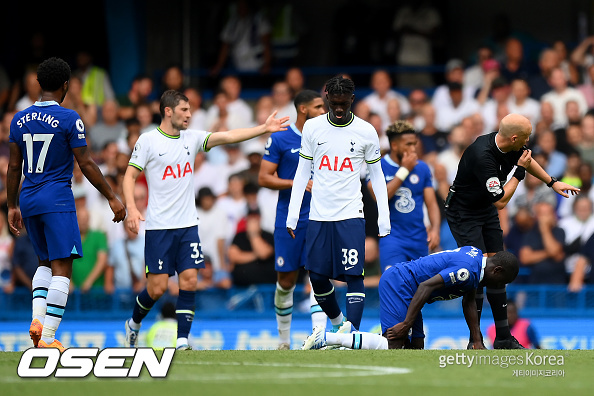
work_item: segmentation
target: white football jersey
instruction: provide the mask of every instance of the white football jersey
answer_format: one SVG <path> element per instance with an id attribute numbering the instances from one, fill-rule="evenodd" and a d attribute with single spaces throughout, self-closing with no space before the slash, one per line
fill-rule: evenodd
<path id="1" fill-rule="evenodd" d="M 300 154 L 303 158 L 312 160 L 313 166 L 313 180 L 312 195 L 309 219 L 319 221 L 335 221 L 364 217 L 360 177 L 361 169 L 364 163 L 375 163 L 381 159 L 378 135 L 374 127 L 367 122 L 353 115 L 352 121 L 343 127 L 332 123 L 328 113 L 306 121 L 302 133 L 302 143 Z"/>
<path id="2" fill-rule="evenodd" d="M 165 133 L 159 128 L 141 134 L 134 148 L 129 164 L 140 170 L 144 170 L 148 185 L 149 194 L 146 221 L 146 230 L 187 228 L 198 224 L 198 218 L 195 204 L 193 171 L 196 154 L 200 151 L 206 151 L 206 145 L 211 134 L 210 132 L 191 130 L 182 130 L 179 136 L 172 136 Z"/>

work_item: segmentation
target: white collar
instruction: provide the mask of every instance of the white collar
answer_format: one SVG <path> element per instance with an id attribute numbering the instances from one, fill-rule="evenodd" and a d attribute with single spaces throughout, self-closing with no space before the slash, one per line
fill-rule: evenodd
<path id="1" fill-rule="evenodd" d="M 497 148 L 501 153 L 505 154 L 499 147 L 497 143 L 497 139 L 496 138 L 498 136 L 498 132 L 495 136 L 495 137 L 494 141 L 495 139 L 495 144 Z"/>
<path id="2" fill-rule="evenodd" d="M 59 105 L 55 100 L 51 100 L 49 101 L 37 101 L 33 104 L 36 106 L 44 107 L 45 106 L 55 105 Z"/>
<path id="3" fill-rule="evenodd" d="M 384 158 L 388 164 L 394 167 L 399 167 L 401 166 L 398 164 L 390 157 L 389 153 L 386 153 L 384 156 Z"/>
<path id="4" fill-rule="evenodd" d="M 302 137 L 302 134 L 300 130 L 296 127 L 295 123 L 291 123 L 293 124 L 290 124 L 290 128 L 299 136 Z"/>

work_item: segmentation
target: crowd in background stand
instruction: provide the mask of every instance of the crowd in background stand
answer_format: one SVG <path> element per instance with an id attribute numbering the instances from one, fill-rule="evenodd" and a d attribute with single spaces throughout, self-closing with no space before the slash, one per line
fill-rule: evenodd
<path id="1" fill-rule="evenodd" d="M 479 136 L 497 129 L 502 117 L 512 112 L 523 114 L 532 122 L 533 132 L 529 142 L 533 155 L 549 174 L 582 189 L 580 196 L 563 199 L 529 174 L 500 216 L 507 249 L 518 255 L 523 268 L 515 283 L 566 284 L 571 292 L 579 292 L 585 283 L 594 281 L 590 270 L 594 257 L 593 169 L 594 163 L 594 37 L 589 37 L 571 50 L 560 40 L 543 49 L 535 63 L 524 54 L 522 41 L 511 36 L 499 46 L 487 45 L 478 47 L 471 65 L 460 59 L 451 59 L 445 64 L 444 83 L 436 86 L 417 85 L 416 80 L 428 81 L 426 76 L 394 75 L 383 69 L 353 79 L 358 87 L 370 87 L 371 93 L 355 99 L 354 113 L 375 126 L 385 153 L 390 147 L 384 130 L 396 120 L 409 120 L 419 133 L 419 157 L 430 166 L 441 209 L 464 149 Z M 297 119 L 292 99 L 303 87 L 323 91 L 323 87 L 307 85 L 307 78 L 299 67 L 288 67 L 285 77 L 259 88 L 270 91 L 256 100 L 245 100 L 241 92 L 245 79 L 254 84 L 252 77 L 222 76 L 211 102 L 204 103 L 199 87 L 187 85 L 188 78 L 178 65 L 166 68 L 161 81 L 139 73 L 124 94 L 116 96 L 110 82 L 110 72 L 95 65 L 89 52 L 80 52 L 63 106 L 77 111 L 85 125 L 88 145 L 114 191 L 121 192 L 121 182 L 137 137 L 159 125 L 159 96 L 167 89 L 177 89 L 188 95 L 193 113 L 190 128 L 215 132 L 261 124 L 272 111 Z M 207 269 L 200 271 L 199 289 L 275 282 L 273 238 L 276 192 L 258 186 L 258 171 L 267 141 L 267 135 L 238 145 L 229 145 L 196 155 L 194 175 L 202 244 Z M 142 289 L 145 281 L 143 255 L 143 229 L 137 236 L 125 229 L 123 223 L 113 224 L 108 204 L 75 167 L 72 183 L 85 257 L 74 262 L 71 286 L 83 292 L 99 287 L 109 294 L 118 288 Z M 24 70 L 20 80 L 11 81 L 0 67 L 0 290 L 11 294 L 16 287 L 29 287 L 38 262 L 26 232 L 16 239 L 8 233 L 6 221 L 6 179 L 10 122 L 16 112 L 33 104 L 41 94 L 34 68 Z M 247 23 L 240 12 L 223 30 L 220 55 L 210 73 L 216 78 L 230 56 L 234 65 L 264 72 L 270 70 L 270 26 L 256 18 Z M 379 274 L 375 205 L 363 187 L 368 228 L 366 248 L 367 286 L 375 284 Z M 147 209 L 147 180 L 140 178 L 134 196 L 139 208 Z M 447 225 L 443 219 L 440 250 L 456 247 Z M 252 246 L 246 234 L 260 233 L 268 246 Z M 246 42 L 243 28 L 261 39 Z M 440 19 L 432 13 L 424 15 L 437 27 Z M 413 29 L 408 29 L 403 42 L 414 41 Z M 252 46 L 243 56 L 258 59 L 241 59 L 241 46 Z M 403 52 L 401 62 L 411 60 Z M 256 31 L 247 29 L 252 24 L 259 27 Z M 174 281 L 169 292 L 176 294 Z M 433 62 L 429 56 L 422 64 Z M 401 15 L 397 27 L 404 23 Z"/>

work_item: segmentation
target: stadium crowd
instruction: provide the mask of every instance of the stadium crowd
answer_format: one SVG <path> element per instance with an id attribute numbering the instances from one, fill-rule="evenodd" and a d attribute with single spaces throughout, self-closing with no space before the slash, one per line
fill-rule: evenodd
<path id="1" fill-rule="evenodd" d="M 434 251 L 456 248 L 443 213 L 443 203 L 454 179 L 461 154 L 478 136 L 497 130 L 500 120 L 509 113 L 520 113 L 530 120 L 534 129 L 528 144 L 537 160 L 549 174 L 582 190 L 580 195 L 564 199 L 530 174 L 520 185 L 508 207 L 499 213 L 507 250 L 516 254 L 522 264 L 520 275 L 514 283 L 564 284 L 575 293 L 594 278 L 589 272 L 594 256 L 593 168 L 594 150 L 594 38 L 588 38 L 570 51 L 560 40 L 542 50 L 537 62 L 530 62 L 524 54 L 521 40 L 509 37 L 500 54 L 487 45 L 476 49 L 476 63 L 467 66 L 461 59 L 451 59 L 445 64 L 444 84 L 432 87 L 398 89 L 390 72 L 379 69 L 364 78 L 353 78 L 358 86 L 369 86 L 371 93 L 355 99 L 354 114 L 375 126 L 384 153 L 390 149 L 386 129 L 397 120 L 408 120 L 418 132 L 417 154 L 431 168 L 434 189 L 442 212 L 441 243 Z M 187 85 L 183 69 L 171 65 L 159 81 L 148 75 L 137 75 L 124 95 L 115 96 L 108 71 L 96 66 L 88 53 L 80 52 L 63 106 L 77 111 L 86 125 L 88 145 L 111 187 L 121 195 L 121 183 L 138 136 L 159 125 L 159 97 L 167 88 L 182 91 L 189 99 L 193 113 L 189 128 L 215 132 L 261 124 L 273 110 L 295 122 L 297 114 L 292 99 L 302 88 L 323 89 L 307 85 L 305 75 L 299 67 L 288 68 L 285 77 L 264 88 L 270 91 L 256 100 L 246 100 L 242 94 L 242 78 L 231 74 L 221 77 L 213 100 L 206 104 L 198 87 Z M 227 287 L 276 282 L 273 237 L 277 192 L 258 186 L 259 167 L 267 144 L 267 135 L 239 144 L 217 147 L 196 156 L 194 174 L 196 201 L 200 220 L 199 231 L 207 266 L 199 275 L 199 289 Z M 112 223 L 109 205 L 75 166 L 72 184 L 85 257 L 75 260 L 71 286 L 84 292 L 92 288 L 102 288 L 108 294 L 121 287 L 139 291 L 144 287 L 143 232 L 135 235 L 121 223 Z M 29 287 L 38 262 L 27 234 L 14 239 L 6 224 L 6 179 L 10 122 L 17 111 L 27 108 L 39 98 L 40 90 L 34 68 L 23 73 L 21 80 L 12 81 L 0 70 L 0 240 L 0 289 L 9 294 L 17 287 Z M 367 225 L 366 262 L 367 274 L 379 273 L 375 203 L 363 187 Z M 147 208 L 147 181 L 140 175 L 134 194 L 138 208 Z M 249 234 L 260 233 L 267 245 L 252 246 Z M 377 285 L 377 277 L 367 276 L 367 286 Z M 175 295 L 177 282 L 172 279 L 170 292 Z M 361 174 L 362 186 L 367 175 Z"/>

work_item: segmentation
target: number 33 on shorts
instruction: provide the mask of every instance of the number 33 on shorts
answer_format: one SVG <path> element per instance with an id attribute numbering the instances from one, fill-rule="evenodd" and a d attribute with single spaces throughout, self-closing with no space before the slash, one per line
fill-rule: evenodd
<path id="1" fill-rule="evenodd" d="M 197 243 L 193 242 L 195 243 L 190 243 L 190 247 L 194 250 L 190 257 L 195 260 L 195 264 L 199 264 L 203 262 L 204 262 L 204 256 L 202 252 L 201 245 L 201 243 Z"/>
<path id="2" fill-rule="evenodd" d="M 349 270 L 355 266 L 358 262 L 359 261 L 358 256 L 358 251 L 355 249 L 349 249 L 343 248 L 342 251 L 343 256 L 342 263 L 345 267 L 345 270 Z"/>

